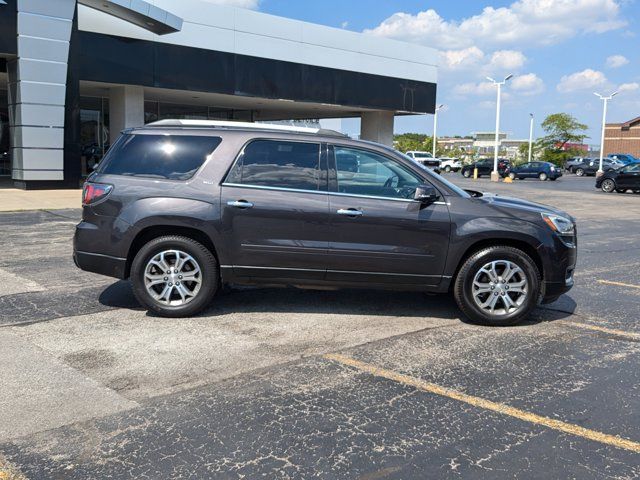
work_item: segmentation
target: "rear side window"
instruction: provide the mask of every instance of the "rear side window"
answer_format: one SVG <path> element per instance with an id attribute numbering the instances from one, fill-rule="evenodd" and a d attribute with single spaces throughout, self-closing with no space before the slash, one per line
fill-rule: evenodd
<path id="1" fill-rule="evenodd" d="M 248 144 L 227 178 L 226 182 L 239 184 L 307 190 L 325 190 L 327 180 L 321 181 L 323 177 L 320 165 L 320 144 L 316 143 L 281 141 L 273 140 L 255 140 Z"/>
<path id="2" fill-rule="evenodd" d="M 110 149 L 98 171 L 104 174 L 135 176 L 176 180 L 186 180 L 192 177 L 198 169 L 221 142 L 221 137 L 170 135 L 144 135 L 126 134 Z"/>

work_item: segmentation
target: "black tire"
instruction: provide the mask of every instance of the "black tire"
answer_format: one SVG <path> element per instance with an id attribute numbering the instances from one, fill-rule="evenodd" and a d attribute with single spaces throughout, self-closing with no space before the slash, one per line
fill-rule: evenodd
<path id="1" fill-rule="evenodd" d="M 472 177 L 471 176 L 471 171 L 468 169 L 466 169 L 462 171 L 462 173 L 463 177 L 468 178 Z"/>
<path id="2" fill-rule="evenodd" d="M 618 193 L 626 193 L 627 189 L 621 188 L 617 188 L 616 191 Z"/>
<path id="3" fill-rule="evenodd" d="M 540 172 L 538 176 L 539 180 L 541 181 L 545 181 L 549 178 L 547 174 L 544 172 Z"/>
<path id="4" fill-rule="evenodd" d="M 473 254 L 463 263 L 456 277 L 454 285 L 454 297 L 461 311 L 468 319 L 474 323 L 491 326 L 505 326 L 514 325 L 526 319 L 539 302 L 542 282 L 541 275 L 534 261 L 522 250 L 508 246 L 491 246 L 483 249 Z M 481 309 L 475 302 L 473 298 L 473 284 L 476 273 L 486 264 L 495 260 L 507 260 L 520 267 L 523 271 L 528 284 L 527 296 L 521 306 L 513 312 L 496 315 Z"/>
<path id="5" fill-rule="evenodd" d="M 219 269 L 217 260 L 210 250 L 198 242 L 187 237 L 173 235 L 160 237 L 150 241 L 142 247 L 136 255 L 132 263 L 130 279 L 133 287 L 133 293 L 142 306 L 163 317 L 186 317 L 196 315 L 207 307 L 213 298 L 219 287 Z M 201 284 L 200 289 L 194 297 L 187 303 L 178 306 L 164 305 L 155 300 L 148 292 L 144 282 L 145 269 L 149 261 L 156 255 L 164 250 L 179 250 L 186 253 L 195 259 L 201 271 Z"/>
<path id="6" fill-rule="evenodd" d="M 581 177 L 585 175 L 585 170 L 581 168 L 577 168 L 575 171 L 575 174 L 580 177 Z"/>
<path id="7" fill-rule="evenodd" d="M 448 166 L 445 166 L 444 170 L 446 171 L 444 172 L 450 173 L 452 169 L 451 166 L 447 165 Z"/>
<path id="8" fill-rule="evenodd" d="M 616 190 L 616 186 L 614 181 L 611 179 L 607 178 L 602 181 L 601 186 L 602 191 L 606 193 L 611 193 Z"/>
<path id="9" fill-rule="evenodd" d="M 512 180 L 516 180 L 517 178 L 515 174 L 515 173 L 512 172 L 508 174 L 509 178 Z"/>
<path id="10" fill-rule="evenodd" d="M 557 179 L 557 177 L 552 177 L 548 179 L 551 181 L 556 181 Z"/>

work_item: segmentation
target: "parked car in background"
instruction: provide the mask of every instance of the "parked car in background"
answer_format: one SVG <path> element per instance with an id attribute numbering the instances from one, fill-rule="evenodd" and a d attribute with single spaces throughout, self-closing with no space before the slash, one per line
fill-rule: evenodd
<path id="1" fill-rule="evenodd" d="M 572 288 L 577 255 L 575 219 L 558 209 L 521 200 L 477 192 L 467 192 L 389 147 L 353 140 L 339 133 L 307 128 L 188 120 L 165 120 L 124 131 L 83 186 L 83 220 L 77 225 L 74 240 L 74 260 L 81 269 L 114 277 L 130 279 L 135 297 L 148 310 L 166 317 L 193 316 L 205 309 L 224 285 L 279 285 L 306 288 L 371 288 L 438 293 L 452 293 L 463 313 L 472 321 L 492 325 L 511 325 L 526 319 L 539 303 L 550 303 Z"/>
<path id="2" fill-rule="evenodd" d="M 447 157 L 440 157 L 440 168 L 441 172 L 443 170 L 448 173 L 452 171 L 457 172 L 462 168 L 462 164 L 460 160 L 455 158 Z"/>
<path id="3" fill-rule="evenodd" d="M 432 168 L 438 168 L 440 165 L 440 159 L 433 157 L 432 153 L 428 152 L 420 151 L 409 151 L 405 154 L 417 162 Z"/>
<path id="4" fill-rule="evenodd" d="M 494 159 L 486 159 L 461 167 L 461 173 L 465 178 L 469 178 L 473 176 L 475 167 L 478 169 L 478 177 L 485 175 L 490 175 L 494 167 Z M 509 160 L 505 159 L 498 159 L 498 172 L 501 177 L 505 177 L 511 164 Z"/>
<path id="5" fill-rule="evenodd" d="M 574 173 L 578 176 L 595 176 L 599 168 L 599 159 L 586 159 L 582 164 L 576 165 L 574 169 Z M 615 159 L 607 158 L 603 158 L 603 171 L 607 172 L 606 171 L 623 167 L 626 165 L 623 161 Z"/>
<path id="6" fill-rule="evenodd" d="M 640 163 L 633 163 L 617 169 L 610 169 L 597 178 L 595 186 L 605 192 L 608 193 L 615 191 L 619 193 L 623 193 L 630 189 L 634 191 L 634 193 L 640 193 Z"/>
<path id="7" fill-rule="evenodd" d="M 607 155 L 607 157 L 612 159 L 621 161 L 625 164 L 636 163 L 640 162 L 640 159 L 637 158 L 630 154 L 614 153 L 615 154 L 611 154 Z"/>
<path id="8" fill-rule="evenodd" d="M 542 181 L 550 180 L 554 181 L 558 178 L 562 176 L 562 169 L 549 162 L 536 161 L 528 163 L 515 167 L 509 168 L 508 175 L 512 180 L 516 179 L 537 178 Z"/>
<path id="9" fill-rule="evenodd" d="M 565 169 L 571 173 L 575 173 L 575 167 L 591 159 L 584 157 L 572 157 L 565 162 Z"/>

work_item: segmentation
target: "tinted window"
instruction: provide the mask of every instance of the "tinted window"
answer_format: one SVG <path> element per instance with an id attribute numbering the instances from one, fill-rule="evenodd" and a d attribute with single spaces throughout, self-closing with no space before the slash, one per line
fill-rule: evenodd
<path id="1" fill-rule="evenodd" d="M 227 182 L 263 186 L 310 190 L 317 190 L 324 189 L 321 184 L 320 159 L 320 144 L 316 143 L 293 142 L 269 140 L 256 140 L 246 146 L 243 153 L 227 178 Z"/>
<path id="2" fill-rule="evenodd" d="M 105 157 L 98 170 L 101 173 L 119 175 L 139 176 L 177 180 L 185 180 L 191 178 L 198 169 L 221 142 L 221 138 L 208 136 L 152 135 L 129 134 L 123 136 L 114 144 Z"/>
<path id="3" fill-rule="evenodd" d="M 392 159 L 373 152 L 336 146 L 334 147 L 337 175 L 338 191 L 343 193 L 413 199 L 416 187 L 421 183 L 421 179 Z"/>
<path id="4" fill-rule="evenodd" d="M 432 155 L 428 153 L 427 153 L 418 152 L 414 153 L 415 158 L 432 158 Z"/>

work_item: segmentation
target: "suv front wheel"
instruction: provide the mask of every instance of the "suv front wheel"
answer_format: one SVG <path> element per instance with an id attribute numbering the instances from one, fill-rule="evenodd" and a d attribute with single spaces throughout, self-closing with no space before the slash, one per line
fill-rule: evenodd
<path id="1" fill-rule="evenodd" d="M 209 304 L 218 288 L 219 280 L 218 265 L 216 259 L 209 249 L 191 238 L 179 236 L 164 236 L 152 240 L 145 244 L 136 255 L 131 266 L 131 280 L 135 296 L 142 305 L 159 315 L 167 317 L 187 317 L 198 313 Z"/>
<path id="2" fill-rule="evenodd" d="M 473 322 L 487 325 L 498 326 L 514 325 L 527 317 L 536 306 L 540 295 L 541 281 L 540 273 L 534 262 L 525 252 L 511 246 L 493 246 L 478 251 L 464 262 L 456 278 L 454 286 L 454 294 L 457 304 L 465 315 Z"/>

